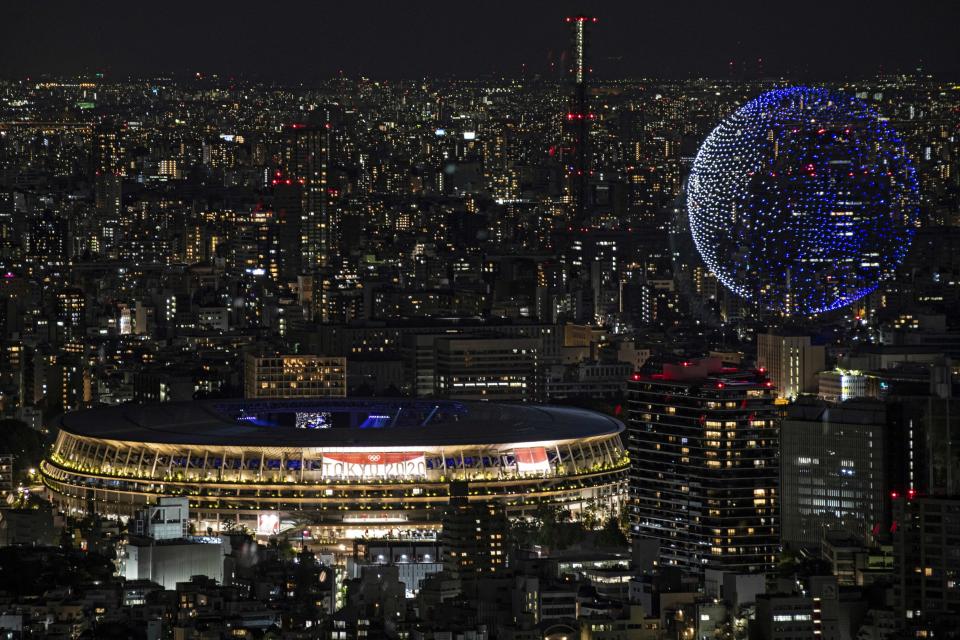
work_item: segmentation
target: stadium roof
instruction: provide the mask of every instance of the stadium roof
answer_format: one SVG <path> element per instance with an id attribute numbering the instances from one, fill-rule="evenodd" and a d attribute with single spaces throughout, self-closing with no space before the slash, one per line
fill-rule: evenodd
<path id="1" fill-rule="evenodd" d="M 260 400 L 210 400 L 147 404 L 128 404 L 96 408 L 63 414 L 54 425 L 74 435 L 110 440 L 145 443 L 206 446 L 295 447 L 433 447 L 569 440 L 616 434 L 623 430 L 623 424 L 614 418 L 587 410 L 565 407 L 440 400 L 374 399 L 329 399 L 284 401 Z M 272 417 L 293 413 L 348 414 L 344 427 L 305 429 L 270 421 Z"/>

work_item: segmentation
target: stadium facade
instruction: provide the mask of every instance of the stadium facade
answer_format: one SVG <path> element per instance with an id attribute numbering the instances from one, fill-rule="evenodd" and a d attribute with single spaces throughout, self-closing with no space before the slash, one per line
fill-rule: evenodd
<path id="1" fill-rule="evenodd" d="M 449 498 L 451 482 L 468 481 L 470 499 L 501 501 L 510 516 L 529 515 L 545 502 L 562 506 L 577 515 L 587 508 L 604 513 L 618 509 L 630 462 L 621 441 L 622 423 L 608 416 L 573 408 L 442 401 L 328 399 L 287 401 L 237 400 L 112 406 L 64 414 L 58 421 L 59 432 L 51 454 L 40 469 L 54 501 L 66 511 L 127 518 L 164 495 L 189 497 L 191 520 L 197 532 L 220 531 L 239 526 L 267 535 L 302 526 L 327 539 L 436 531 Z"/>

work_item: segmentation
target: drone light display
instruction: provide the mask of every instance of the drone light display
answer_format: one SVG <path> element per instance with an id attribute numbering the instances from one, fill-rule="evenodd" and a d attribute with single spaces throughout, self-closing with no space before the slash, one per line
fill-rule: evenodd
<path id="1" fill-rule="evenodd" d="M 688 183 L 687 209 L 694 244 L 709 268 L 728 289 L 761 307 L 788 315 L 813 315 L 846 306 L 872 292 L 903 261 L 917 227 L 919 217 L 917 176 L 899 136 L 874 110 L 856 98 L 819 88 L 795 87 L 769 91 L 745 104 L 716 127 L 698 151 Z"/>

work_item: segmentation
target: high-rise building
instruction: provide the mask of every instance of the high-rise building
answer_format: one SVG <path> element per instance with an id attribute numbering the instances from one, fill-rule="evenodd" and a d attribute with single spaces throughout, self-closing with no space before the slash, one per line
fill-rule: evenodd
<path id="1" fill-rule="evenodd" d="M 330 223 L 327 204 L 327 188 L 330 151 L 330 124 L 324 123 L 295 123 L 283 127 L 283 142 L 281 162 L 271 181 L 274 191 L 274 206 L 281 225 L 280 242 L 284 275 L 290 278 L 302 273 L 312 273 L 328 264 L 332 247 Z"/>
<path id="2" fill-rule="evenodd" d="M 508 522 L 502 506 L 492 502 L 482 503 L 468 501 L 469 485 L 465 482 L 455 482 L 450 484 L 450 505 L 443 515 L 440 539 L 444 555 L 444 569 L 459 576 L 463 580 L 493 575 L 505 568 L 508 563 L 506 539 L 508 528 Z"/>
<path id="3" fill-rule="evenodd" d="M 780 438 L 781 492 L 781 526 L 783 543 L 796 547 L 818 548 L 826 531 L 843 529 L 865 539 L 888 523 L 887 502 L 889 472 L 887 460 L 889 446 L 886 409 L 882 401 L 860 400 L 836 404 L 820 401 L 801 401 L 791 405 L 781 425 Z"/>
<path id="4" fill-rule="evenodd" d="M 960 497 L 921 496 L 911 492 L 897 495 L 893 501 L 894 524 L 891 528 L 894 540 L 896 580 L 894 589 L 897 609 L 902 622 L 917 629 L 916 637 L 937 637 L 949 630 L 954 632 L 960 621 L 960 517 Z"/>
<path id="5" fill-rule="evenodd" d="M 757 336 L 757 366 L 767 372 L 776 389 L 779 398 L 792 399 L 803 393 L 817 393 L 819 386 L 818 373 L 825 369 L 825 350 L 823 346 L 813 345 L 809 336 L 792 336 L 769 332 Z"/>
<path id="6" fill-rule="evenodd" d="M 712 358 L 678 365 L 665 364 L 662 373 L 650 375 L 633 374 L 628 387 L 628 439 L 631 462 L 629 505 L 632 537 L 658 542 L 660 565 L 673 565 L 693 574 L 709 568 L 742 572 L 764 571 L 772 567 L 780 544 L 779 509 L 779 428 L 772 384 L 761 372 L 723 367 L 719 359 Z"/>
<path id="7" fill-rule="evenodd" d="M 246 355 L 244 373 L 246 398 L 273 399 L 297 399 L 335 397 L 346 397 L 346 358 L 309 355 L 256 355 L 251 353 Z"/>
<path id="8" fill-rule="evenodd" d="M 98 173 L 95 177 L 94 185 L 95 205 L 97 211 L 106 224 L 115 224 L 119 221 L 122 211 L 122 177 L 116 173 L 110 172 L 108 173 Z"/>
<path id="9" fill-rule="evenodd" d="M 86 322 L 86 296 L 82 290 L 75 288 L 69 288 L 59 291 L 56 295 L 54 300 L 55 306 L 53 322 L 51 330 L 56 341 L 68 342 L 83 338 Z"/>

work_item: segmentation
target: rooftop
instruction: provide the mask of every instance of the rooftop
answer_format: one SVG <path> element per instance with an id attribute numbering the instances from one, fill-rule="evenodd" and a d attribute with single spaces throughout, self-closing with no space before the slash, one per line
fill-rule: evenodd
<path id="1" fill-rule="evenodd" d="M 623 430 L 623 423 L 611 417 L 584 409 L 533 405 L 375 398 L 371 399 L 326 399 L 281 401 L 259 400 L 213 400 L 144 404 L 129 404 L 91 409 L 64 414 L 56 422 L 56 426 L 71 434 L 108 440 L 190 445 L 316 447 L 421 446 L 427 447 L 563 440 L 616 434 Z M 322 428 L 296 428 L 303 424 Z"/>

